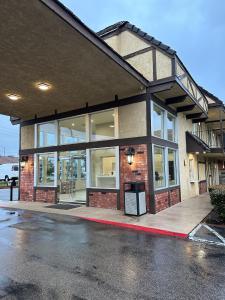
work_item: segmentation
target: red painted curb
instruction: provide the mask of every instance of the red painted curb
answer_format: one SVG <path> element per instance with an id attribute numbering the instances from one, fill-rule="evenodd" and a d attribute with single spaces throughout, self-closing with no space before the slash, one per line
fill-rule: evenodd
<path id="1" fill-rule="evenodd" d="M 105 220 L 101 219 L 97 219 L 93 218 L 76 216 L 77 217 L 86 220 L 104 224 L 125 228 L 132 229 L 140 231 L 148 232 L 149 233 L 158 234 L 166 236 L 171 236 L 176 237 L 183 238 L 183 239 L 188 237 L 188 234 L 181 233 L 164 230 L 155 228 L 148 227 L 137 225 L 124 223 L 112 221 Z"/>

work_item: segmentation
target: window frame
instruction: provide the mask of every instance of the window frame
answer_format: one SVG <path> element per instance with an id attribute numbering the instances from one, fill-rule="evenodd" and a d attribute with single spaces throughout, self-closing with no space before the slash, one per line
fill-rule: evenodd
<path id="1" fill-rule="evenodd" d="M 88 142 L 98 142 L 110 140 L 117 139 L 118 137 L 119 130 L 118 113 L 118 108 L 116 107 L 117 108 L 112 108 L 99 111 L 93 112 L 88 114 Z M 106 112 L 109 111 L 113 111 L 114 117 L 114 137 L 104 139 L 96 140 L 92 140 L 91 135 L 92 137 L 92 127 L 91 116 L 97 114 Z"/>
<path id="2" fill-rule="evenodd" d="M 164 108 L 159 105 L 153 101 L 151 99 L 151 135 L 157 138 L 162 139 L 168 141 L 168 142 L 177 143 L 177 137 L 178 133 L 177 126 L 177 116 L 168 111 Z M 154 106 L 158 107 L 159 109 L 163 111 L 163 127 L 162 129 L 163 133 L 161 137 L 154 135 L 154 124 L 153 120 Z M 168 139 L 167 127 L 168 117 L 169 116 L 170 116 L 174 118 L 174 140 L 172 141 Z"/>
<path id="3" fill-rule="evenodd" d="M 78 144 L 85 143 L 89 141 L 87 133 L 88 133 L 88 129 L 87 128 L 88 124 L 87 120 L 88 116 L 87 114 L 80 114 L 82 115 L 78 115 L 70 117 L 59 119 L 57 121 L 57 146 L 70 145 L 74 144 Z M 60 124 L 59 126 L 60 121 L 62 121 L 66 120 L 79 118 L 80 117 L 84 117 L 85 121 L 85 141 L 82 141 L 74 143 L 62 143 L 60 142 L 61 138 L 60 133 Z"/>
<path id="4" fill-rule="evenodd" d="M 58 165 L 58 153 L 56 152 L 44 152 L 40 153 L 36 153 L 34 156 L 34 187 L 43 187 L 50 188 L 54 187 L 57 188 L 57 183 Z M 53 185 L 47 184 L 40 184 L 39 181 L 39 176 L 38 172 L 39 168 L 38 162 L 39 164 L 39 156 L 42 155 L 50 155 L 48 154 L 52 154 L 54 158 L 54 178 Z"/>
<path id="5" fill-rule="evenodd" d="M 117 139 L 119 138 L 119 130 L 118 111 L 118 107 L 114 107 L 116 108 L 112 108 L 98 111 L 90 113 L 77 115 L 65 118 L 61 118 L 56 120 L 38 123 L 35 124 L 34 133 L 34 148 L 43 148 L 59 146 L 64 145 L 69 145 L 93 142 L 91 139 L 91 115 L 99 113 L 103 113 L 107 111 L 112 111 L 114 114 L 114 137 L 109 138 L 101 140 L 94 141 L 94 142 L 98 142 Z M 78 117 L 85 117 L 85 126 L 86 138 L 85 142 L 70 143 L 62 144 L 60 142 L 60 129 L 59 122 L 63 120 L 76 118 L 80 118 Z M 53 123 L 55 124 L 55 128 L 56 142 L 54 145 L 46 146 L 39 146 L 38 126 L 40 125 L 49 124 L 49 123 Z"/>
<path id="6" fill-rule="evenodd" d="M 157 145 L 159 144 L 153 144 L 152 146 L 152 150 L 153 172 L 153 181 L 154 191 L 158 191 L 179 186 L 180 183 L 179 178 L 179 159 L 178 155 L 179 155 L 178 149 L 172 148 L 172 147 Z M 156 188 L 155 185 L 155 167 L 154 152 L 154 148 L 156 147 L 164 149 L 164 171 L 165 185 L 162 187 Z M 170 185 L 169 182 L 169 168 L 168 151 L 171 150 L 175 151 L 175 175 L 176 181 L 174 185 Z"/>
<path id="7" fill-rule="evenodd" d="M 113 146 L 109 147 L 105 147 L 95 148 L 91 148 L 86 150 L 86 165 L 87 167 L 86 172 L 87 170 L 86 182 L 87 188 L 99 190 L 99 189 L 118 190 L 120 187 L 120 179 L 119 160 L 119 146 Z M 91 151 L 98 150 L 105 150 L 107 149 L 115 149 L 115 169 L 116 185 L 114 188 L 102 187 L 98 187 L 92 186 L 91 173 L 92 175 L 91 164 Z"/>
<path id="8" fill-rule="evenodd" d="M 41 148 L 50 147 L 54 147 L 59 145 L 58 142 L 58 121 L 56 120 L 52 121 L 47 121 L 49 122 L 36 123 L 35 126 L 35 131 L 34 135 L 35 139 L 34 144 L 35 148 Z M 55 131 L 54 129 L 55 137 L 55 143 L 54 145 L 40 146 L 39 145 L 39 141 L 38 126 L 46 124 L 48 124 L 51 123 L 55 125 Z"/>

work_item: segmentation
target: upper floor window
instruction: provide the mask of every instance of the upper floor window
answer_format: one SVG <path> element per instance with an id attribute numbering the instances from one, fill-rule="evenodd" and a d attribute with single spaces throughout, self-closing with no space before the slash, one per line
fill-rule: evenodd
<path id="1" fill-rule="evenodd" d="M 86 140 L 86 117 L 84 116 L 79 116 L 81 117 L 77 117 L 61 120 L 59 122 L 59 133 L 60 137 L 59 140 L 60 144 L 69 144 L 85 142 Z"/>
<path id="2" fill-rule="evenodd" d="M 105 140 L 114 138 L 115 136 L 115 114 L 114 110 L 109 110 L 101 112 L 95 113 L 90 116 L 90 135 L 91 141 Z"/>
<path id="3" fill-rule="evenodd" d="M 50 122 L 48 123 L 38 124 L 37 127 L 37 143 L 38 147 L 43 147 L 52 146 L 56 145 L 56 123 L 54 122 Z"/>
<path id="4" fill-rule="evenodd" d="M 171 114 L 164 109 L 153 103 L 152 114 L 151 118 L 152 120 L 152 135 L 159 138 L 174 142 L 176 142 L 176 117 Z"/>
<path id="5" fill-rule="evenodd" d="M 175 117 L 168 113 L 167 114 L 167 140 L 174 142 L 175 140 Z"/>
<path id="6" fill-rule="evenodd" d="M 156 105 L 154 103 L 153 108 L 152 122 L 153 128 L 153 135 L 160 138 L 163 138 L 164 120 L 164 111 Z"/>

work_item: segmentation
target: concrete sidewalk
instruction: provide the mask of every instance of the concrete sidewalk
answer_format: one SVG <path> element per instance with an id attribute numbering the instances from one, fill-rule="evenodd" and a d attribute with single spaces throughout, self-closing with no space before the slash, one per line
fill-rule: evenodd
<path id="1" fill-rule="evenodd" d="M 140 217 L 124 216 L 122 211 L 107 209 L 88 207 L 84 206 L 67 210 L 48 208 L 49 203 L 31 202 L 24 202 L 20 201 L 16 202 L 0 202 L 0 207 L 9 208 L 37 211 L 40 212 L 67 215 L 82 218 L 88 220 L 106 224 L 146 231 L 154 233 L 175 236 L 184 238 L 208 215 L 212 208 L 208 194 L 204 194 L 197 197 L 190 198 L 175 205 L 155 215 L 147 214 Z"/>

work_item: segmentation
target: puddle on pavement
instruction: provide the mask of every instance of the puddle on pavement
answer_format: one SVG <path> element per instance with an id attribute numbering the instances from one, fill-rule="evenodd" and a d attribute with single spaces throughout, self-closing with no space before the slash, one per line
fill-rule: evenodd
<path id="1" fill-rule="evenodd" d="M 31 283 L 20 283 L 16 281 L 4 276 L 0 276 L 0 298 L 9 299 L 40 299 L 41 293 L 39 287 Z"/>

